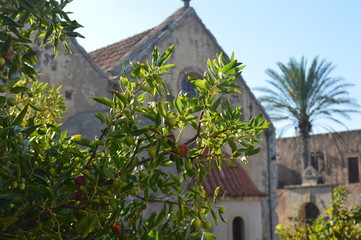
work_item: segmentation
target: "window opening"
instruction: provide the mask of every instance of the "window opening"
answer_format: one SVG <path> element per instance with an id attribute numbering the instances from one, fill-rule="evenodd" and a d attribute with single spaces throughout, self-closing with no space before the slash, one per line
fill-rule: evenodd
<path id="1" fill-rule="evenodd" d="M 245 228 L 243 219 L 240 217 L 235 217 L 232 224 L 233 236 L 233 240 L 245 240 Z"/>
<path id="2" fill-rule="evenodd" d="M 324 165 L 324 156 L 322 152 L 312 152 L 310 155 L 311 166 L 317 171 L 323 171 Z"/>
<path id="3" fill-rule="evenodd" d="M 359 182 L 359 170 L 358 157 L 350 157 L 352 158 L 348 158 L 348 163 L 349 181 L 351 183 L 355 183 Z"/>
<path id="4" fill-rule="evenodd" d="M 184 77 L 182 81 L 182 92 L 184 93 L 188 93 L 188 96 L 191 97 L 197 97 L 197 94 L 195 90 L 195 86 L 192 84 L 188 78 L 188 77 L 192 77 L 200 79 L 202 79 L 202 76 L 199 74 L 195 72 L 192 72 L 188 73 L 184 73 Z"/>

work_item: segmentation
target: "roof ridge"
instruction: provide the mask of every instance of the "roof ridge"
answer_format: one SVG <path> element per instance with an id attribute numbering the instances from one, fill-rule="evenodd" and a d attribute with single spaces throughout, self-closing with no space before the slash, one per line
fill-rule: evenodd
<path id="1" fill-rule="evenodd" d="M 147 30 L 140 33 L 134 35 L 125 39 L 120 40 L 116 42 L 88 53 L 91 57 L 105 73 L 111 70 L 117 62 L 119 62 L 122 57 L 135 45 L 151 32 L 155 28 L 152 28 Z"/>
<path id="2" fill-rule="evenodd" d="M 137 33 L 129 37 L 128 37 L 121 39 L 118 41 L 107 45 L 91 51 L 90 50 L 89 54 L 92 54 L 102 50 L 102 49 L 110 47 L 116 45 L 120 43 L 134 38 L 138 38 L 139 36 L 144 35 L 142 38 L 148 33 L 155 28 L 153 26 L 153 28 L 143 31 L 139 33 Z"/>
<path id="3" fill-rule="evenodd" d="M 191 13 L 195 12 L 193 8 L 189 7 L 182 7 L 178 9 L 172 14 L 168 17 L 161 23 L 155 27 L 153 29 L 151 32 L 135 45 L 134 45 L 132 49 L 123 56 L 121 60 L 115 65 L 112 70 L 113 75 L 118 75 L 122 71 L 122 67 L 126 61 L 136 62 L 141 60 L 146 57 L 147 53 L 151 53 L 155 45 L 160 41 L 170 34 L 173 30 L 176 27 Z"/>

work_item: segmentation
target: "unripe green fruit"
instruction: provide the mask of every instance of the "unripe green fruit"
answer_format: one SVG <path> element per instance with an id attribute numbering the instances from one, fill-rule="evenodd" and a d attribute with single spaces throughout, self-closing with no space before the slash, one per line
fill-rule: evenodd
<path id="1" fill-rule="evenodd" d="M 155 158 L 157 154 L 157 148 L 155 147 L 150 147 L 148 151 L 148 153 L 151 158 Z"/>
<path id="2" fill-rule="evenodd" d="M 121 186 L 122 184 L 120 180 L 119 179 L 115 179 L 117 180 L 114 180 L 113 184 L 114 188 L 118 190 Z"/>
<path id="3" fill-rule="evenodd" d="M 5 85 L 0 85 L 0 92 L 4 92 L 8 89 L 7 88 Z"/>
<path id="4" fill-rule="evenodd" d="M 6 61 L 3 57 L 0 57 L 0 66 L 4 66 L 5 65 Z"/>
<path id="5" fill-rule="evenodd" d="M 13 181 L 11 185 L 12 188 L 15 189 L 17 188 L 18 184 L 16 181 Z"/>
<path id="6" fill-rule="evenodd" d="M 133 136 L 129 135 L 127 137 L 126 135 L 125 142 L 127 145 L 134 145 L 135 144 L 135 140 L 134 140 Z"/>
<path id="7" fill-rule="evenodd" d="M 24 190 L 25 188 L 25 183 L 22 182 L 18 184 L 17 187 L 20 191 Z"/>
<path id="8" fill-rule="evenodd" d="M 171 117 L 169 119 L 168 117 L 167 124 L 171 127 L 172 127 L 176 126 L 177 122 L 177 120 L 175 118 Z"/>
<path id="9" fill-rule="evenodd" d="M 227 210 L 223 207 L 220 207 L 218 210 L 218 211 L 220 214 L 224 214 L 226 211 Z"/>
<path id="10" fill-rule="evenodd" d="M 195 228 L 195 229 L 200 227 L 202 223 L 200 219 L 196 218 L 194 219 L 193 219 L 192 223 L 192 227 Z"/>
<path id="11" fill-rule="evenodd" d="M 10 106 L 14 106 L 18 103 L 17 102 L 15 98 L 8 98 L 7 100 L 7 104 Z"/>
<path id="12" fill-rule="evenodd" d="M 212 223 L 211 225 L 210 221 L 205 221 L 203 224 L 203 228 L 207 230 L 210 230 L 212 227 Z"/>
<path id="13" fill-rule="evenodd" d="M 193 169 L 193 165 L 192 162 L 188 161 L 189 162 L 186 162 L 185 166 L 186 170 L 190 171 L 191 170 Z"/>
<path id="14" fill-rule="evenodd" d="M 61 41 L 65 41 L 67 37 L 65 34 L 61 34 L 63 35 L 60 35 L 60 39 Z"/>

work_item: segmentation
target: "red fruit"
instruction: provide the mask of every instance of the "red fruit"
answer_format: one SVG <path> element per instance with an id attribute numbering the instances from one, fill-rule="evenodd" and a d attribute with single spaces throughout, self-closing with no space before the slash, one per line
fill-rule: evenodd
<path id="1" fill-rule="evenodd" d="M 8 54 L 4 54 L 3 57 L 4 58 L 6 62 L 10 62 L 12 58 L 10 54 L 6 53 Z"/>
<path id="2" fill-rule="evenodd" d="M 86 185 L 87 181 L 86 177 L 84 176 L 77 176 L 74 180 L 75 185 L 79 186 Z"/>
<path id="3" fill-rule="evenodd" d="M 175 155 L 173 151 L 170 153 L 170 160 L 173 161 L 175 160 Z"/>
<path id="4" fill-rule="evenodd" d="M 85 195 L 83 192 L 76 192 L 75 198 L 73 198 L 80 201 L 84 199 Z"/>
<path id="5" fill-rule="evenodd" d="M 169 139 L 173 142 L 177 141 L 176 140 L 175 136 L 172 134 L 168 134 L 167 137 Z"/>
<path id="6" fill-rule="evenodd" d="M 80 201 L 84 199 L 85 195 L 83 192 L 78 191 L 78 192 L 73 193 L 66 199 L 71 200 L 78 200 Z"/>
<path id="7" fill-rule="evenodd" d="M 116 233 L 119 233 L 121 231 L 122 227 L 120 223 L 118 222 L 114 224 L 115 225 L 110 226 L 111 230 Z"/>
<path id="8" fill-rule="evenodd" d="M 178 147 L 182 154 L 185 155 L 186 155 L 188 151 L 187 146 L 183 144 L 184 145 L 179 145 Z"/>

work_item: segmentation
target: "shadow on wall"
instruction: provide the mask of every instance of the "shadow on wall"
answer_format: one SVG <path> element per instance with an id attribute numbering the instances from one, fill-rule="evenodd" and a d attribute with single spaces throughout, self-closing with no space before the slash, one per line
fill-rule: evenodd
<path id="1" fill-rule="evenodd" d="M 302 174 L 294 170 L 288 168 L 281 164 L 278 164 L 278 188 L 282 188 L 287 185 L 298 185 L 302 184 Z"/>

